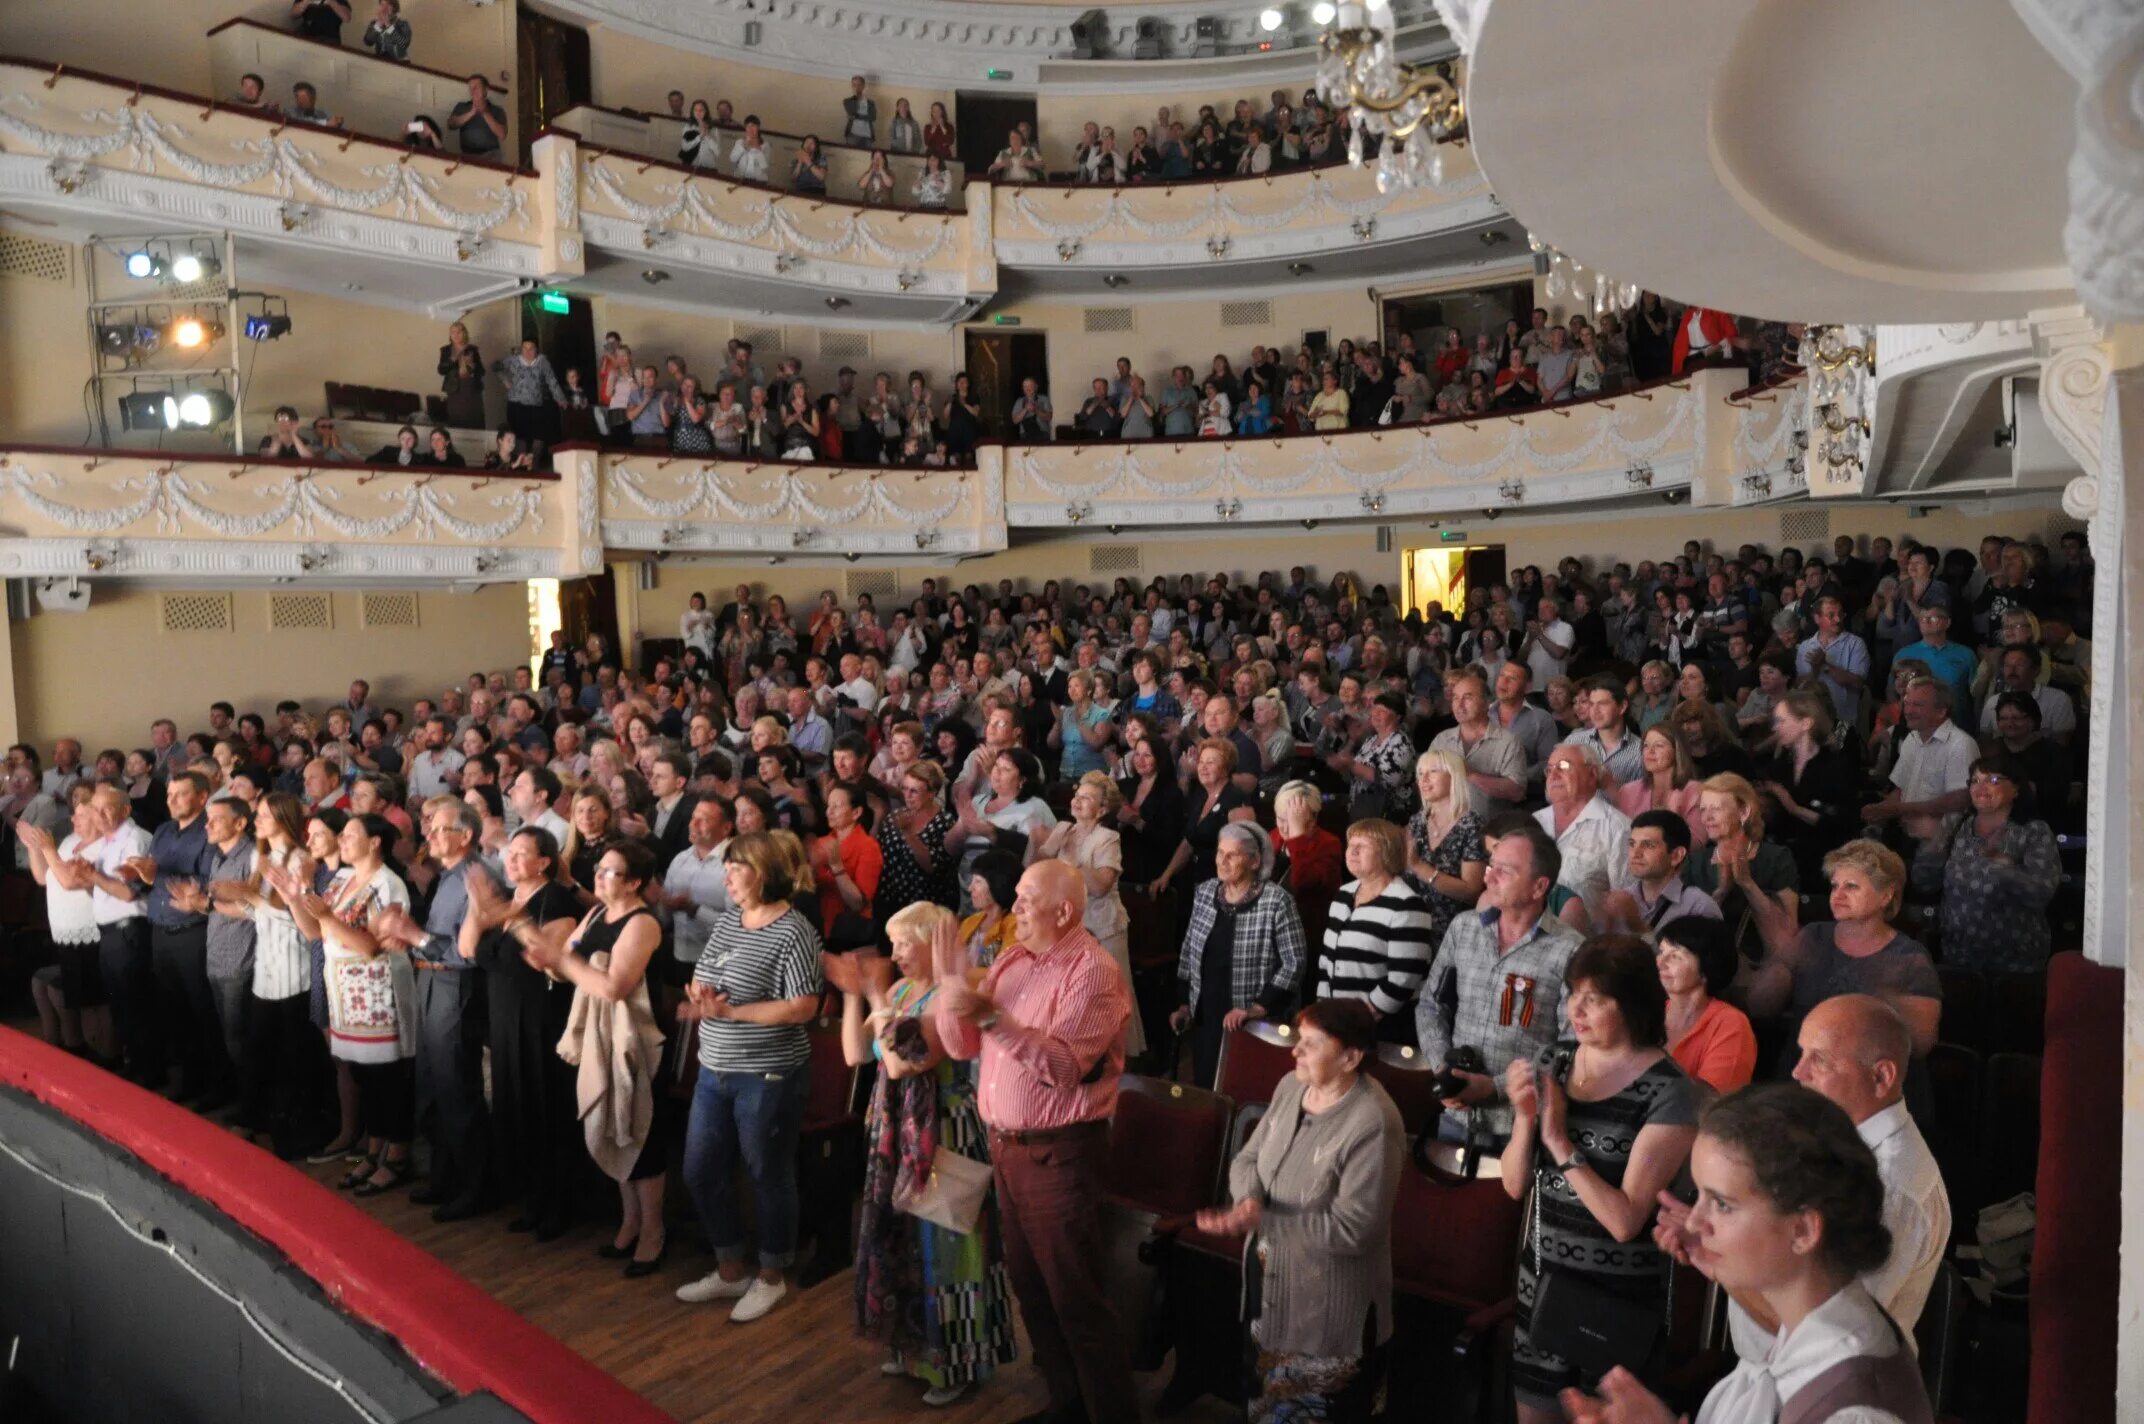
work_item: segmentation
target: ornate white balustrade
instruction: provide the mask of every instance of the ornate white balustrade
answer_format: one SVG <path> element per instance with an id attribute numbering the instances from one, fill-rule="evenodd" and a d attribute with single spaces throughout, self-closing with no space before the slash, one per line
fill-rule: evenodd
<path id="1" fill-rule="evenodd" d="M 376 140 L 293 124 L 122 81 L 0 60 L 0 197 L 68 204 L 102 216 L 221 229 L 279 240 L 325 242 L 400 259 L 538 276 L 546 216 L 534 175 L 501 165 L 414 151 Z"/>
<path id="2" fill-rule="evenodd" d="M 892 555 L 914 560 L 919 553 L 955 556 L 1003 549 L 1007 543 L 1001 452 L 988 448 L 974 469 L 912 470 L 767 461 L 709 461 L 653 455 L 607 456 L 593 450 L 570 449 L 559 454 L 562 472 L 575 481 L 600 480 L 600 540 L 609 548 L 683 554 L 762 554 L 777 558 L 829 555 Z"/>
<path id="3" fill-rule="evenodd" d="M 1478 419 L 1305 436 L 1022 446 L 1005 451 L 1007 520 L 1014 526 L 1260 522 L 1415 516 L 1608 501 L 1648 492 L 1724 490 L 1725 398 L 1744 382 L 1737 371 L 1708 370 L 1619 396 Z"/>
<path id="4" fill-rule="evenodd" d="M 251 462 L 230 458 L 19 447 L 0 450 L 0 576 L 79 576 L 217 580 L 242 583 L 301 578 L 386 583 L 520 580 L 560 576 L 569 531 L 578 526 L 577 486 L 554 476 L 440 469 Z"/>

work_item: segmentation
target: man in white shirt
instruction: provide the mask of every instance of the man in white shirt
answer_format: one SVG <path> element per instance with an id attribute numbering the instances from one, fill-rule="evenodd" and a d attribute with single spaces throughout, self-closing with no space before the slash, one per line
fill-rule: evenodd
<path id="1" fill-rule="evenodd" d="M 1488 716 L 1487 691 L 1479 674 L 1470 668 L 1452 672 L 1446 683 L 1450 709 L 1458 724 L 1439 733 L 1432 741 L 1431 750 L 1449 750 L 1459 755 L 1466 765 L 1470 810 L 1482 819 L 1516 804 L 1526 795 L 1527 755 L 1517 739 Z"/>
<path id="2" fill-rule="evenodd" d="M 724 855 L 733 827 L 729 804 L 718 798 L 705 798 L 692 807 L 688 824 L 688 845 L 668 863 L 660 897 L 661 905 L 672 913 L 672 952 L 683 962 L 696 963 L 717 919 L 731 907 L 726 887 Z"/>
<path id="3" fill-rule="evenodd" d="M 457 789 L 459 773 L 464 761 L 463 754 L 448 745 L 448 725 L 443 717 L 431 717 L 421 727 L 422 749 L 414 754 L 408 765 L 408 788 L 411 799 L 420 803 L 436 795 L 451 794 Z"/>
<path id="4" fill-rule="evenodd" d="M 1976 742 L 1950 719 L 1952 691 L 1942 680 L 1930 677 L 1913 681 L 1902 698 L 1902 717 L 1910 733 L 1902 741 L 1898 761 L 1891 774 L 1892 789 L 1882 800 L 1863 808 L 1863 819 L 1873 824 L 1897 818 L 1908 835 L 1922 842 L 1940 834 L 1950 818 L 1964 813 L 1969 805 L 1967 790 L 1972 764 L 1979 754 Z"/>
<path id="5" fill-rule="evenodd" d="M 93 912 L 99 931 L 99 971 L 113 1014 L 115 1032 L 126 1063 L 126 1076 L 136 1083 L 156 1089 L 164 1087 L 164 1038 L 158 1014 L 144 865 L 150 856 L 150 834 L 131 821 L 131 804 L 123 789 L 101 785 L 91 798 L 98 827 L 97 839 L 77 848 L 89 871 Z"/>
<path id="6" fill-rule="evenodd" d="M 1951 1235 L 1951 1210 L 1939 1167 L 1902 1101 L 1912 1038 L 1904 1021 L 1885 1001 L 1869 995 L 1843 995 L 1821 1002 L 1802 1022 L 1795 1079 L 1845 1110 L 1875 1157 L 1884 1189 L 1883 1220 L 1893 1241 L 1886 1264 L 1860 1282 L 1905 1333 L 1909 1347 Z M 1746 1361 L 1763 1362 L 1774 1346 L 1778 1323 L 1759 1300 L 1734 1296 L 1730 1306 L 1730 1332 L 1737 1354 Z M 1654 1239 L 1678 1259 L 1687 1260 L 1687 1207 L 1664 1196 Z"/>
<path id="7" fill-rule="evenodd" d="M 846 698 L 866 719 L 876 710 L 878 703 L 878 689 L 863 674 L 863 661 L 857 654 L 843 654 L 839 665 L 842 681 L 833 689 L 836 699 Z"/>
<path id="8" fill-rule="evenodd" d="M 1528 622 L 1521 649 L 1532 675 L 1535 686 L 1545 688 L 1551 679 L 1564 675 L 1575 643 L 1575 635 L 1571 626 L 1560 618 L 1560 603 L 1555 598 L 1543 598 L 1538 605 L 1538 620 Z"/>
<path id="9" fill-rule="evenodd" d="M 518 819 L 517 829 L 540 828 L 550 833 L 558 845 L 564 846 L 570 830 L 569 823 L 552 808 L 563 787 L 557 775 L 546 767 L 528 766 L 516 775 L 508 788 L 508 799 Z"/>
<path id="10" fill-rule="evenodd" d="M 1548 805 L 1534 815 L 1537 822 L 1555 841 L 1563 858 L 1558 881 L 1580 896 L 1595 924 L 1605 922 L 1607 897 L 1611 891 L 1632 889 L 1636 882 L 1629 865 L 1630 820 L 1599 794 L 1600 766 L 1598 750 L 1586 746 L 1565 744 L 1552 753 L 1547 764 L 1546 788 Z"/>

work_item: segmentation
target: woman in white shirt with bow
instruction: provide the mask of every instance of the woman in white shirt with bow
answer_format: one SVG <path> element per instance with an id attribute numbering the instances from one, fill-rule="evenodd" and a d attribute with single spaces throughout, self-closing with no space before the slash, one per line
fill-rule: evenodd
<path id="1" fill-rule="evenodd" d="M 1655 1238 L 1664 1250 L 1693 1265 L 1733 1296 L 1758 1299 L 1780 1322 L 1779 1333 L 1766 1359 L 1742 1363 L 1707 1395 L 1694 1424 L 1931 1424 L 1933 1416 L 1910 1341 L 1858 1281 L 1884 1264 L 1893 1243 L 1882 1219 L 1884 1189 L 1875 1159 L 1844 1109 L 1799 1084 L 1756 1085 L 1712 1103 L 1703 1114 L 1690 1163 L 1699 1201 L 1689 1208 L 1664 1193 Z M 1573 1424 L 1676 1424 L 1676 1414 L 1620 1367 L 1603 1378 L 1598 1397 L 1567 1390 L 1562 1401 Z"/>

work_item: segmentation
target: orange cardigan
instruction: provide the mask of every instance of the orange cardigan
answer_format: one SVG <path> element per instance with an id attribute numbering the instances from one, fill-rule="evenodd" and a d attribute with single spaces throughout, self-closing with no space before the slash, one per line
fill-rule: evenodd
<path id="1" fill-rule="evenodd" d="M 1670 1047 L 1670 1054 L 1686 1073 L 1722 1095 L 1739 1090 L 1753 1080 L 1758 1048 L 1750 1021 L 1740 1008 L 1714 998 L 1686 1033 Z"/>

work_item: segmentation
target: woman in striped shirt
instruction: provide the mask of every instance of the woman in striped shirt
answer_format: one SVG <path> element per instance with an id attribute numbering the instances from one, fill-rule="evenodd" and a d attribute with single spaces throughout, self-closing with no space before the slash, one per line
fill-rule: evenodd
<path id="1" fill-rule="evenodd" d="M 1350 825 L 1346 839 L 1346 865 L 1354 878 L 1340 887 L 1329 910 L 1319 963 L 1318 997 L 1365 999 L 1378 1018 L 1381 1040 L 1411 1044 L 1415 1037 L 1412 1006 L 1435 949 L 1430 937 L 1432 915 L 1420 893 L 1402 876 L 1407 843 L 1402 828 L 1380 818 L 1365 818 Z"/>
<path id="2" fill-rule="evenodd" d="M 787 1292 L 782 1273 L 793 1261 L 797 1235 L 796 1142 L 807 1095 L 810 1048 L 804 1026 L 816 1015 L 823 986 L 820 936 L 790 903 L 794 883 L 788 860 L 769 832 L 737 835 L 726 849 L 726 886 L 733 907 L 715 921 L 679 1013 L 680 1024 L 698 1020 L 701 1069 L 687 1132 L 684 1176 L 718 1260 L 718 1270 L 677 1290 L 678 1298 L 689 1303 L 737 1299 L 731 1319 L 739 1324 L 760 1318 Z M 751 1274 L 733 1179 L 740 1155 L 753 1188 L 759 1272 Z"/>

